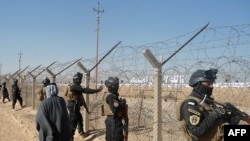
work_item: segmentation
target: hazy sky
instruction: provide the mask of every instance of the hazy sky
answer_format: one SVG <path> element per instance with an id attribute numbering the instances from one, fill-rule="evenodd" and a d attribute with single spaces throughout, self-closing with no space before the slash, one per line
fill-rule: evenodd
<path id="1" fill-rule="evenodd" d="M 96 54 L 96 45 L 97 13 L 93 9 L 97 9 L 97 4 L 98 0 L 0 0 L 0 63 L 2 67 L 1 73 L 4 74 L 11 72 L 12 73 L 18 70 L 19 62 L 19 50 L 23 53 L 21 62 L 22 68 L 29 66 L 33 68 L 39 65 L 46 66 L 55 61 L 66 62 L 81 58 L 85 59 L 90 58 L 95 58 Z M 210 22 L 210 26 L 250 24 L 250 0 L 167 0 L 99 0 L 100 4 L 100 10 L 104 10 L 104 13 L 100 13 L 99 48 L 99 53 L 105 53 L 119 41 L 123 41 L 121 45 L 130 45 L 130 46 L 156 42 L 164 40 L 181 35 L 199 28 Z"/>

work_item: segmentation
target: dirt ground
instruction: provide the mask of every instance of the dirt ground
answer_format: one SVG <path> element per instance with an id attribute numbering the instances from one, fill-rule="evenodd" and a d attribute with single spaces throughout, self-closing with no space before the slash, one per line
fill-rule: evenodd
<path id="1" fill-rule="evenodd" d="M 17 101 L 16 110 L 12 110 L 11 106 L 11 102 L 2 103 L 2 99 L 0 99 L 0 141 L 38 141 L 38 133 L 35 127 L 35 119 L 37 110 L 32 110 L 32 106 L 28 106 L 21 109 Z M 134 94 L 134 97 L 126 95 L 126 99 L 130 107 L 129 110 L 130 125 L 129 134 L 129 140 L 143 141 L 147 140 L 148 141 L 153 140 L 153 125 L 152 120 L 154 112 L 153 113 L 154 107 L 153 108 L 154 102 L 150 93 L 152 94 L 152 91 L 146 91 L 127 92 L 133 89 L 129 89 L 121 93 L 130 93 Z M 180 97 L 185 95 L 181 93 L 171 93 L 171 90 L 169 95 L 164 95 L 163 94 L 162 105 L 162 138 L 172 141 L 183 141 L 185 140 L 182 129 L 180 131 L 180 123 L 176 119 L 175 109 L 176 109 L 177 100 L 182 98 Z M 90 136 L 84 139 L 76 132 L 75 141 L 105 141 L 105 132 L 104 123 L 105 117 L 101 116 L 99 106 L 102 96 L 102 95 L 97 96 L 95 95 L 89 96 L 91 103 L 89 106 L 91 114 L 89 116 L 89 121 Z M 249 92 L 249 88 L 245 89 L 238 89 L 234 90 L 228 89 L 217 89 L 215 97 L 222 102 L 227 101 L 234 103 L 239 108 L 243 111 L 249 114 L 250 110 L 249 99 L 250 101 Z M 168 91 L 162 91 L 167 94 Z M 146 106 L 151 105 L 153 106 Z"/>
<path id="2" fill-rule="evenodd" d="M 32 110 L 32 108 L 30 107 L 26 107 L 22 108 L 20 107 L 18 102 L 16 103 L 16 107 L 14 111 L 11 107 L 11 102 L 2 103 L 2 99 L 0 99 L 0 141 L 38 141 L 38 133 L 35 127 L 35 119 L 37 110 Z M 84 139 L 76 132 L 75 139 L 75 141 L 104 141 L 104 131 L 90 131 L 91 135 Z"/>

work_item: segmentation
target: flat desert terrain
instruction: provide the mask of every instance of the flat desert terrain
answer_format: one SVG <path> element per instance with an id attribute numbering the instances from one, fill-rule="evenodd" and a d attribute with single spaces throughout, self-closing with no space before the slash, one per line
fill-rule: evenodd
<path id="1" fill-rule="evenodd" d="M 2 103 L 2 99 L 0 99 L 1 100 L 0 105 L 0 140 L 3 141 L 38 141 L 38 133 L 35 126 L 35 119 L 37 110 L 32 110 L 32 108 L 30 107 L 25 107 L 21 109 L 18 102 L 16 103 L 16 107 L 14 111 L 11 107 L 11 102 Z M 84 139 L 86 141 L 104 141 L 104 132 L 103 130 L 99 132 L 97 131 L 90 131 L 91 135 Z M 78 132 L 76 132 L 75 139 L 75 141 L 83 141 L 83 139 L 79 136 Z"/>

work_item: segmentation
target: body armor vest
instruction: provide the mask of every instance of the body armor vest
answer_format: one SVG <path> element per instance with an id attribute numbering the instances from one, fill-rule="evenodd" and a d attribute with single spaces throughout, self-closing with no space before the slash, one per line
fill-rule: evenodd
<path id="1" fill-rule="evenodd" d="M 36 88 L 37 98 L 39 101 L 43 101 L 46 97 L 45 87 L 41 87 L 37 89 Z"/>
<path id="2" fill-rule="evenodd" d="M 103 98 L 102 101 L 102 107 L 101 105 L 102 111 L 102 116 L 107 116 L 114 115 L 112 111 L 111 110 L 110 106 L 109 105 L 106 101 L 107 96 L 111 94 L 110 93 L 104 92 Z"/>
<path id="3" fill-rule="evenodd" d="M 71 84 L 67 86 L 64 92 L 65 98 L 66 96 L 67 101 L 79 101 L 80 98 L 81 100 L 83 96 L 81 91 L 82 89 L 82 87 L 74 84 Z M 74 93 L 72 91 L 73 89 Z"/>
<path id="4" fill-rule="evenodd" d="M 76 99 L 75 98 L 74 99 L 73 94 L 70 89 L 70 85 L 68 86 L 67 86 L 64 92 L 65 98 L 66 96 L 67 101 L 71 101 Z"/>

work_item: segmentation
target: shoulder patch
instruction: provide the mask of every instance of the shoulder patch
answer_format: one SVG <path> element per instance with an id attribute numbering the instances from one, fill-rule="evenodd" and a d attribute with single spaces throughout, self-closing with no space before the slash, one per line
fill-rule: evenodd
<path id="1" fill-rule="evenodd" d="M 189 118 L 191 124 L 193 125 L 197 125 L 200 121 L 200 117 L 196 115 L 191 115 Z"/>
<path id="2" fill-rule="evenodd" d="M 186 99 L 184 102 L 185 104 L 195 106 L 197 105 L 197 101 L 196 101 L 192 99 Z"/>
<path id="3" fill-rule="evenodd" d="M 119 102 L 117 100 L 113 100 L 114 104 L 114 107 L 118 107 L 119 106 Z"/>
<path id="4" fill-rule="evenodd" d="M 198 116 L 200 116 L 200 112 L 197 111 L 190 108 L 188 108 L 188 111 Z"/>

